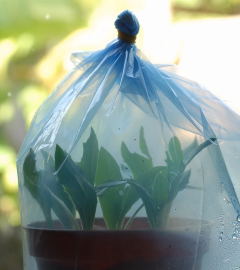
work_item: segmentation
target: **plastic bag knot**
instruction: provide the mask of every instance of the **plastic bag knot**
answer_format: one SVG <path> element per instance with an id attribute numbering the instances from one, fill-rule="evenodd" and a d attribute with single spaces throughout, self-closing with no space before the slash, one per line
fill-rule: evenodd
<path id="1" fill-rule="evenodd" d="M 130 43 L 134 43 L 136 39 L 136 35 L 138 34 L 140 26 L 137 18 L 133 13 L 127 10 L 126 10 L 121 13 L 118 16 L 115 22 L 115 26 L 118 31 L 118 38 L 126 42 Z"/>

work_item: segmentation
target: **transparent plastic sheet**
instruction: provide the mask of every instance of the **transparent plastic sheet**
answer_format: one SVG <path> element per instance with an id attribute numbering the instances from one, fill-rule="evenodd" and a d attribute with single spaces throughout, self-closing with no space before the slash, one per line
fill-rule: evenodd
<path id="1" fill-rule="evenodd" d="M 38 110 L 20 150 L 17 161 L 21 202 L 22 223 L 26 240 L 25 270 L 33 270 L 33 261 L 36 260 L 35 268 L 39 270 L 54 269 L 54 262 L 59 261 L 63 270 L 120 269 L 186 269 L 232 269 L 239 266 L 240 261 L 236 255 L 239 251 L 240 219 L 238 171 L 239 157 L 239 132 L 240 117 L 217 98 L 197 84 L 166 70 L 164 66 L 155 66 L 145 59 L 135 45 L 116 39 L 103 50 L 91 53 L 74 53 L 75 68 L 65 79 Z M 135 258 L 127 255 L 120 248 L 131 246 L 131 241 L 119 242 L 114 247 L 109 235 L 104 235 L 107 231 L 124 239 L 136 239 L 136 232 L 146 233 L 146 239 L 158 239 L 157 247 L 158 253 L 150 245 L 148 257 L 140 248 Z M 67 252 L 68 242 L 60 242 L 66 238 L 64 232 L 72 233 L 74 241 L 71 252 Z M 114 253 L 110 257 L 116 261 L 105 258 L 101 250 Z M 44 240 L 51 234 L 48 246 L 44 246 Z M 63 245 L 67 247 L 59 251 L 57 247 Z M 59 235 L 53 238 L 51 232 Z M 162 247 L 160 241 L 168 245 Z M 70 186 L 76 180 L 76 186 Z M 176 243 L 183 242 L 182 246 Z"/>

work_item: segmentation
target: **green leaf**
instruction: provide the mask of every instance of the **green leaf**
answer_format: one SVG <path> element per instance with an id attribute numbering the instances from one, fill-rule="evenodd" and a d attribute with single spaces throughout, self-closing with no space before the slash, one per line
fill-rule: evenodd
<path id="1" fill-rule="evenodd" d="M 174 165 L 175 168 L 178 168 L 182 166 L 183 162 L 183 154 L 181 146 L 179 139 L 175 136 L 176 137 L 171 138 L 169 142 L 168 149 L 168 157 Z"/>
<path id="2" fill-rule="evenodd" d="M 61 216 L 57 213 L 55 211 L 54 205 L 51 197 L 47 191 L 47 189 L 51 189 L 50 188 L 54 190 L 55 196 L 56 198 L 57 196 L 56 195 L 60 195 L 58 191 L 61 191 L 60 187 L 58 187 L 56 182 L 54 178 L 50 172 L 46 169 L 45 170 L 37 172 L 38 176 L 37 175 L 38 181 L 37 182 L 33 184 L 35 190 L 34 194 L 35 198 L 43 212 L 43 213 L 48 224 L 51 228 L 52 225 L 51 208 L 60 219 L 60 221 L 65 225 L 69 225 L 67 226 L 72 227 L 73 221 L 73 219 L 70 226 L 70 223 L 66 224 L 64 216 L 64 211 Z M 63 199 L 64 194 L 61 195 L 59 199 Z M 66 194 L 65 197 L 65 204 L 67 201 Z M 73 210 L 73 205 L 70 206 L 71 210 Z M 55 183 L 56 187 L 53 189 Z M 68 212 L 70 211 L 69 209 Z"/>
<path id="3" fill-rule="evenodd" d="M 124 187 L 122 200 L 121 207 L 121 212 L 120 216 L 123 217 L 125 217 L 128 212 L 137 200 L 140 198 L 138 193 L 137 193 L 135 188 L 132 185 L 128 185 Z"/>
<path id="4" fill-rule="evenodd" d="M 80 164 L 81 169 L 83 170 L 85 175 L 87 179 L 90 183 L 94 184 L 96 171 L 97 166 L 98 154 L 99 150 L 98 149 L 98 143 L 96 135 L 93 129 L 91 129 L 91 132 L 89 137 L 86 143 L 83 144 L 83 155 Z"/>
<path id="5" fill-rule="evenodd" d="M 76 213 L 76 209 L 74 204 L 70 196 L 64 187 L 57 181 L 56 177 L 54 177 L 53 173 L 55 169 L 55 165 L 53 157 L 47 152 L 42 150 L 41 153 L 43 157 L 44 161 L 44 170 L 41 171 L 40 174 L 42 181 L 40 182 L 45 184 L 44 185 L 50 189 L 60 200 L 62 200 L 71 212 L 74 217 Z"/>
<path id="6" fill-rule="evenodd" d="M 157 206 L 151 195 L 148 190 L 141 185 L 139 184 L 135 181 L 131 180 L 127 180 L 129 184 L 133 186 L 136 190 L 142 200 L 144 204 L 148 219 L 152 227 L 152 228 L 156 228 L 158 225 L 157 219 L 158 215 L 158 211 Z"/>
<path id="7" fill-rule="evenodd" d="M 164 224 L 164 220 L 162 220 L 164 212 L 168 205 L 170 200 L 169 195 L 169 188 L 168 171 L 167 167 L 162 166 L 158 166 L 153 168 L 137 179 L 135 180 L 127 180 L 135 189 L 142 200 L 144 204 L 147 215 L 152 228 L 156 228 L 163 224 Z"/>
<path id="8" fill-rule="evenodd" d="M 105 184 L 99 185 L 96 187 L 95 188 L 96 191 L 98 196 L 101 196 L 104 192 L 110 188 L 121 185 L 126 184 L 126 181 L 122 180 L 123 181 L 116 181 L 108 182 Z"/>
<path id="9" fill-rule="evenodd" d="M 121 225 L 122 220 L 121 213 L 121 207 L 123 187 L 122 185 L 117 185 L 117 186 L 107 189 L 99 199 L 103 213 L 105 221 L 109 229 L 119 229 Z M 99 154 L 97 169 L 96 176 L 96 182 L 97 188 L 101 185 L 105 185 L 111 182 L 111 183 L 115 181 L 118 182 L 122 179 L 120 169 L 116 161 L 112 156 L 105 148 L 101 147 Z"/>
<path id="10" fill-rule="evenodd" d="M 51 207 L 49 202 L 49 198 L 46 196 L 45 192 L 41 192 L 44 187 L 40 180 L 40 184 L 39 185 L 40 176 L 36 168 L 36 162 L 35 155 L 32 149 L 30 149 L 30 150 L 24 161 L 23 168 L 24 184 L 29 191 L 32 196 L 38 203 L 40 207 L 41 208 L 47 223 L 51 227 L 52 223 L 51 212 Z"/>
<path id="11" fill-rule="evenodd" d="M 37 189 L 38 173 L 36 169 L 36 164 L 35 166 L 36 161 L 35 159 L 35 155 L 32 149 L 31 148 L 25 159 L 23 164 L 23 168 L 24 184 L 27 188 L 33 197 L 33 198 L 37 199 Z"/>
<path id="12" fill-rule="evenodd" d="M 47 187 L 46 187 L 45 191 L 47 196 L 50 200 L 51 206 L 56 215 L 64 226 L 67 228 L 71 228 L 78 229 L 79 227 L 76 221 L 75 222 L 75 218 L 72 213 L 62 200 L 58 197 Z"/>
<path id="13" fill-rule="evenodd" d="M 144 134 L 144 129 L 142 126 L 140 129 L 139 144 L 139 146 L 143 154 L 144 154 L 151 160 L 152 160 L 151 156 L 150 156 L 148 148 L 146 142 Z"/>
<path id="14" fill-rule="evenodd" d="M 178 192 L 186 188 L 187 184 L 189 183 L 189 179 L 191 174 L 191 171 L 189 170 L 178 174 L 172 182 L 171 188 L 170 188 L 169 192 L 169 196 L 170 200 L 172 200 L 177 196 Z"/>
<path id="15" fill-rule="evenodd" d="M 181 147 L 179 140 L 175 137 L 170 140 L 169 145 L 169 151 L 166 153 L 167 157 L 166 161 L 168 166 L 169 174 L 169 196 L 172 201 L 176 197 L 178 192 L 186 188 L 189 182 L 191 171 L 184 171 L 187 166 L 193 159 L 196 156 L 204 149 L 213 143 L 217 139 L 213 138 L 206 141 L 199 145 L 198 144 L 196 139 L 182 152 Z"/>
<path id="16" fill-rule="evenodd" d="M 60 183 L 64 186 L 66 190 L 71 197 L 79 213 L 82 223 L 83 229 L 87 230 L 92 229 L 93 224 L 95 216 L 97 201 L 96 193 L 94 187 L 87 181 L 85 176 L 78 165 L 73 161 L 69 155 L 62 150 L 57 144 L 55 154 L 55 166 Z"/>
<path id="17" fill-rule="evenodd" d="M 166 153 L 166 161 L 168 170 L 169 190 L 169 196 L 172 197 L 176 193 L 176 189 L 178 186 L 179 179 L 181 175 L 181 174 L 184 170 L 183 157 L 183 153 L 180 142 L 177 137 L 172 137 L 169 142 L 168 146 L 168 150 Z"/>
<path id="18" fill-rule="evenodd" d="M 180 179 L 179 184 L 178 190 L 180 191 L 186 188 L 187 184 L 188 185 L 191 173 L 191 170 L 188 170 L 184 172 L 183 173 Z"/>
<path id="19" fill-rule="evenodd" d="M 169 199 L 169 186 L 168 171 L 166 167 L 162 167 L 156 174 L 152 185 L 152 190 L 153 198 L 157 203 L 158 206 L 161 206 L 167 203 Z"/>
<path id="20" fill-rule="evenodd" d="M 123 142 L 121 146 L 121 148 L 122 156 L 125 162 L 128 166 L 132 172 L 134 178 L 136 178 L 138 177 L 146 171 L 147 171 L 152 168 L 152 160 L 141 155 L 136 153 L 131 153 L 124 142 Z"/>
<path id="21" fill-rule="evenodd" d="M 157 174 L 158 174 L 162 171 L 166 170 L 168 168 L 164 166 L 157 166 L 155 167 L 154 167 L 145 172 L 137 178 L 136 177 L 136 182 L 137 182 L 142 185 L 148 190 L 151 192 L 153 188 L 154 180 Z"/>
<path id="22" fill-rule="evenodd" d="M 48 179 L 42 181 L 46 187 L 48 187 L 51 191 L 53 193 L 62 201 L 72 214 L 74 217 L 76 213 L 76 209 L 73 201 L 70 195 L 62 184 L 57 181 L 56 177 L 53 176 L 53 174 L 45 170 L 46 171 L 39 172 L 42 174 L 42 178 Z"/>
<path id="23" fill-rule="evenodd" d="M 156 167 L 152 168 L 133 180 L 135 183 L 140 185 L 146 189 L 152 197 L 154 180 L 157 174 L 161 171 L 165 169 L 166 169 L 166 167 L 158 166 L 160 167 Z M 140 198 L 139 194 L 133 186 L 134 185 L 127 185 L 124 190 L 124 194 L 122 204 L 122 208 L 121 215 L 124 216 L 126 215 L 136 201 Z"/>

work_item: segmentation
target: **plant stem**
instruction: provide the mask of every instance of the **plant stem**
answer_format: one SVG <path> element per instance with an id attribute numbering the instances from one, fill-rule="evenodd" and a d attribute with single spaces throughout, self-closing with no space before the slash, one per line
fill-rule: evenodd
<path id="1" fill-rule="evenodd" d="M 42 208 L 44 216 L 48 226 L 51 228 L 53 228 L 53 222 L 51 214 L 51 209 L 50 211 L 46 211 L 43 209 Z"/>
<path id="2" fill-rule="evenodd" d="M 185 167 L 192 161 L 194 157 L 204 149 L 210 145 L 218 139 L 214 138 L 209 138 L 211 139 L 207 140 L 198 146 L 198 147 L 194 153 L 193 151 L 193 153 L 188 159 L 184 161 L 184 165 Z"/>
<path id="3" fill-rule="evenodd" d="M 124 230 L 127 229 L 128 225 L 129 227 L 133 221 L 135 217 L 142 208 L 143 208 L 144 204 L 141 204 L 136 210 L 132 216 L 132 217 L 129 218 L 127 222 L 123 228 Z"/>

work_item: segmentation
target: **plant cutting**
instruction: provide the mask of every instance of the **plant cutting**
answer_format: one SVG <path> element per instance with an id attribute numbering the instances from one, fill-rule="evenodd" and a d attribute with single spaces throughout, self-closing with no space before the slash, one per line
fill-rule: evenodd
<path id="1" fill-rule="evenodd" d="M 71 229 L 77 231 L 90 231 L 94 229 L 97 201 L 99 201 L 103 213 L 102 230 L 128 230 L 132 227 L 139 230 L 146 228 L 154 230 L 163 228 L 167 221 L 172 202 L 180 191 L 188 187 L 191 169 L 186 169 L 192 160 L 203 150 L 214 142 L 215 138 L 199 145 L 195 139 L 184 151 L 177 137 L 172 137 L 169 142 L 164 165 L 154 166 L 152 158 L 145 139 L 143 126 L 141 127 L 139 137 L 139 153 L 131 152 L 123 141 L 120 151 L 124 162 L 124 169 L 130 171 L 131 178 L 123 178 L 121 171 L 121 167 L 111 153 L 99 145 L 96 134 L 92 128 L 88 139 L 83 145 L 83 155 L 79 161 L 73 161 L 70 155 L 57 144 L 54 157 L 42 152 L 46 162 L 44 171 L 37 170 L 36 165 L 35 154 L 31 148 L 23 163 L 24 184 L 39 205 L 45 217 L 45 222 L 42 227 L 54 228 L 56 221 L 52 216 L 53 212 L 58 219 L 61 230 Z M 133 224 L 138 212 L 144 207 L 147 219 L 140 219 L 138 227 Z M 127 217 L 128 213 L 137 201 L 141 202 L 132 215 Z M 80 241 L 79 248 L 84 248 Z M 121 262 L 126 264 L 133 262 Z M 39 190 L 39 182 L 41 187 Z"/>
<path id="2" fill-rule="evenodd" d="M 123 11 L 114 23 L 118 31 L 118 39 L 112 42 L 103 50 L 87 54 L 74 53 L 75 68 L 38 110 L 20 150 L 17 160 L 25 254 L 25 270 L 130 270 L 189 269 L 206 270 L 211 265 L 215 265 L 212 247 L 217 231 L 216 216 L 222 212 L 240 214 L 240 206 L 236 191 L 219 144 L 238 135 L 234 130 L 228 134 L 226 125 L 235 126 L 240 122 L 239 118 L 218 99 L 195 83 L 165 70 L 165 66 L 157 66 L 152 64 L 143 57 L 134 44 L 139 30 L 138 19 L 129 11 Z M 231 207 L 231 211 L 223 209 L 220 198 L 222 193 L 227 197 Z M 218 114 L 229 119 L 225 123 L 214 116 Z M 215 208 L 208 207 L 211 203 Z"/>
<path id="3" fill-rule="evenodd" d="M 185 170 L 195 156 L 215 141 L 214 138 L 199 145 L 195 139 L 185 150 L 182 150 L 181 144 L 176 136 L 170 139 L 166 153 L 166 164 L 161 166 L 154 166 L 147 145 L 144 135 L 144 129 L 141 127 L 139 139 L 139 146 L 141 154 L 130 152 L 126 144 L 122 141 L 121 150 L 122 157 L 125 163 L 125 169 L 130 170 L 132 177 L 127 179 L 122 176 L 120 166 L 111 154 L 104 147 L 98 148 L 98 141 L 95 132 L 91 128 L 91 133 L 83 148 L 83 154 L 82 159 L 78 162 L 73 161 L 70 156 L 57 144 L 54 158 L 43 153 L 46 158 L 47 165 L 44 171 L 38 171 L 36 168 L 35 154 L 31 148 L 23 163 L 24 184 L 39 205 L 44 215 L 46 223 L 51 227 L 53 224 L 52 211 L 58 217 L 62 226 L 66 228 L 84 230 L 92 230 L 94 223 L 97 204 L 98 199 L 102 209 L 104 221 L 106 228 L 113 230 L 119 230 L 126 229 L 130 226 L 138 212 L 144 207 L 147 215 L 148 223 L 150 228 L 155 229 L 161 228 L 167 219 L 170 208 L 172 202 L 179 192 L 187 187 L 191 173 L 191 169 Z M 126 216 L 130 209 L 139 200 L 141 200 L 141 204 L 131 217 L 126 220 Z M 77 221 L 76 212 L 80 216 L 79 222 Z"/>

